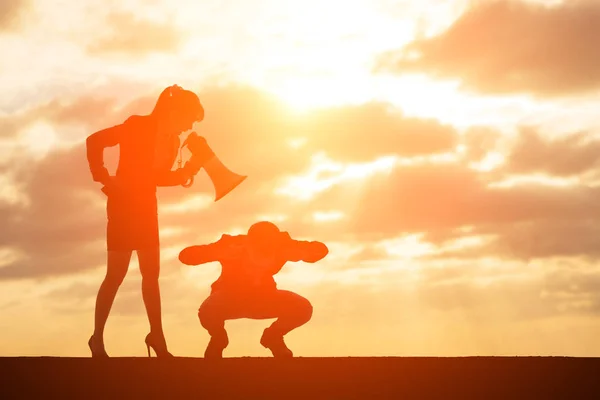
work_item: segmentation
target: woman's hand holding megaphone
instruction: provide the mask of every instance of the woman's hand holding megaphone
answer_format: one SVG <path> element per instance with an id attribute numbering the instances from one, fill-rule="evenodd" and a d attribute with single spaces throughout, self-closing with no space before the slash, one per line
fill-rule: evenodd
<path id="1" fill-rule="evenodd" d="M 206 139 L 195 132 L 191 132 L 181 146 L 183 147 L 187 146 L 192 154 L 190 159 L 184 167 L 184 169 L 190 177 L 195 176 L 204 164 L 204 163 L 216 155 L 208 145 Z"/>
<path id="2" fill-rule="evenodd" d="M 189 149 L 192 154 L 202 152 L 208 145 L 206 140 L 204 137 L 200 136 L 195 132 L 191 132 L 185 140 L 182 146 L 186 146 L 187 145 Z"/>
<path id="3" fill-rule="evenodd" d="M 181 185 L 186 188 L 192 186 L 195 176 L 201 168 L 204 168 L 215 187 L 215 201 L 219 200 L 246 179 L 246 176 L 235 174 L 224 166 L 207 143 L 206 139 L 200 136 L 195 132 L 191 132 L 181 146 L 183 147 L 187 146 L 192 154 L 190 159 L 183 168 L 180 168 L 184 181 Z"/>

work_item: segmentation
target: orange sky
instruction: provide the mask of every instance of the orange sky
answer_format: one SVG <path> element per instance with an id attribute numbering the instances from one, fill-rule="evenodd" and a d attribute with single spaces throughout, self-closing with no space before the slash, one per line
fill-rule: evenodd
<path id="1" fill-rule="evenodd" d="M 65 2 L 13 0 L 0 4 L 0 192 L 0 356 L 37 355 L 88 356 L 87 341 L 92 330 L 94 298 L 104 273 L 105 198 L 90 177 L 83 140 L 94 131 L 123 122 L 129 115 L 149 113 L 160 91 L 174 82 L 198 93 L 207 113 L 203 122 L 194 126 L 231 170 L 250 177 L 231 194 L 214 204 L 212 184 L 202 171 L 193 188 L 159 188 L 163 264 L 161 282 L 165 331 L 170 350 L 177 355 L 201 357 L 209 338 L 195 314 L 220 270 L 218 264 L 187 268 L 176 259 L 181 248 L 214 240 L 224 233 L 240 233 L 258 219 L 271 219 L 297 238 L 327 242 L 330 256 L 316 264 L 289 263 L 277 277 L 279 287 L 296 291 L 309 299 L 314 307 L 313 319 L 285 339 L 298 356 L 440 355 L 550 355 L 599 356 L 600 313 L 599 220 L 600 124 L 600 50 L 595 39 L 600 33 L 600 5 L 594 1 L 533 1 L 397 0 L 315 1 L 259 0 L 179 1 L 177 7 L 163 0 Z M 118 296 L 106 329 L 106 350 L 114 356 L 142 356 L 147 328 L 136 256 Z M 229 321 L 230 344 L 225 356 L 269 356 L 257 341 L 268 321 Z M 118 151 L 111 148 L 105 155 L 113 172 Z"/>

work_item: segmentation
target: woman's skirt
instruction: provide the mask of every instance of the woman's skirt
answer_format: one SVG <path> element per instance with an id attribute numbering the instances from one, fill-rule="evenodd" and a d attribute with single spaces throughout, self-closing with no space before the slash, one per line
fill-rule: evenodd
<path id="1" fill-rule="evenodd" d="M 107 250 L 121 250 L 119 251 L 150 249 L 155 248 L 159 246 L 159 233 L 156 190 L 140 192 L 112 192 L 108 195 L 107 204 Z"/>

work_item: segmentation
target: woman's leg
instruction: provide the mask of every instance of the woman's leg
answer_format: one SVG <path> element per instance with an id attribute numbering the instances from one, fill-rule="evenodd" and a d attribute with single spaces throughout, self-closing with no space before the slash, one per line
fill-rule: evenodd
<path id="1" fill-rule="evenodd" d="M 114 301 L 117 292 L 125 276 L 126 276 L 132 253 L 131 251 L 108 251 L 107 260 L 107 270 L 106 275 L 101 285 L 97 295 L 95 311 L 94 342 L 103 345 L 103 337 L 105 325 Z"/>
<path id="2" fill-rule="evenodd" d="M 150 249 L 137 250 L 140 270 L 142 277 L 142 294 L 150 326 L 150 332 L 153 337 L 161 340 L 164 338 L 161 313 L 161 301 L 159 284 L 160 264 L 160 251 L 158 246 Z"/>

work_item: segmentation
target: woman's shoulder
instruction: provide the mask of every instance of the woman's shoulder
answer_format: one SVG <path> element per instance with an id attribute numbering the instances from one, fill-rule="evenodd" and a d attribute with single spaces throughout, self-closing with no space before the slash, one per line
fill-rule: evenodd
<path id="1" fill-rule="evenodd" d="M 146 115 L 131 115 L 125 120 L 124 125 L 131 127 L 146 126 L 150 126 L 153 122 L 150 116 Z"/>
<path id="2" fill-rule="evenodd" d="M 148 130 L 152 130 L 153 122 L 149 116 L 137 115 L 131 115 L 120 125 L 120 129 L 122 133 L 122 139 L 136 140 L 139 136 L 147 134 Z"/>

